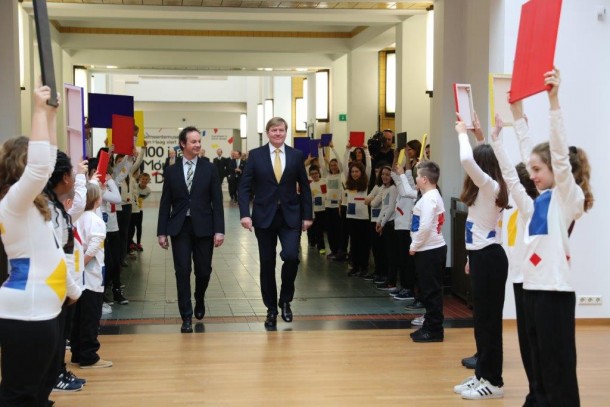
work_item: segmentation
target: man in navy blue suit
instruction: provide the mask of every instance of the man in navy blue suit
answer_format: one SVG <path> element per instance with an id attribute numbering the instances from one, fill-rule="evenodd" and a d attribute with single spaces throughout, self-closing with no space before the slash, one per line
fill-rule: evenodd
<path id="1" fill-rule="evenodd" d="M 164 181 L 159 210 L 157 235 L 159 245 L 164 249 L 169 249 L 169 236 L 172 240 L 172 250 L 177 286 L 179 310 L 183 321 L 181 329 L 182 333 L 193 333 L 192 324 L 193 307 L 192 309 L 190 277 L 192 260 L 195 271 L 195 317 L 200 320 L 204 318 L 205 312 L 204 296 L 210 279 L 213 249 L 222 245 L 224 238 L 224 215 L 220 179 L 216 168 L 213 164 L 198 157 L 201 149 L 201 135 L 195 127 L 185 127 L 179 135 L 179 143 L 183 153 L 182 157 L 176 159 L 175 164 L 167 167 L 164 174 Z"/>
<path id="2" fill-rule="evenodd" d="M 293 317 L 290 302 L 294 299 L 295 283 L 299 261 L 299 248 L 301 233 L 311 226 L 313 217 L 311 192 L 304 165 L 304 159 L 301 152 L 284 144 L 288 126 L 284 119 L 275 116 L 266 124 L 266 132 L 269 143 L 258 148 L 251 150 L 239 186 L 238 197 L 242 227 L 251 231 L 254 226 L 259 248 L 261 293 L 267 309 L 265 328 L 275 328 L 279 305 L 284 322 L 292 322 Z M 275 274 L 277 241 L 279 237 L 282 249 L 279 255 L 283 261 L 281 273 L 281 288 L 278 302 Z M 250 214 L 250 197 L 254 189 L 252 216 Z"/>

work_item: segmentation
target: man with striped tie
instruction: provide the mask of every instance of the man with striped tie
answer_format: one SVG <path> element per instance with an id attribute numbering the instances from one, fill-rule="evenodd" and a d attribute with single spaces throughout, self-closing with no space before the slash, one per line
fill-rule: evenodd
<path id="1" fill-rule="evenodd" d="M 195 303 L 194 314 L 197 319 L 202 320 L 205 314 L 204 296 L 210 279 L 213 249 L 222 245 L 224 238 L 224 215 L 220 180 L 217 170 L 212 163 L 198 158 L 201 148 L 201 135 L 196 127 L 186 127 L 179 133 L 179 144 L 183 153 L 182 157 L 166 169 L 159 211 L 157 235 L 159 244 L 164 250 L 170 247 L 168 236 L 172 241 L 172 252 L 176 277 L 179 309 L 182 319 L 181 333 L 193 333 L 192 323 L 193 309 L 191 299 L 190 277 L 191 273 L 191 259 L 194 264 L 195 278 L 195 290 L 194 295 Z"/>

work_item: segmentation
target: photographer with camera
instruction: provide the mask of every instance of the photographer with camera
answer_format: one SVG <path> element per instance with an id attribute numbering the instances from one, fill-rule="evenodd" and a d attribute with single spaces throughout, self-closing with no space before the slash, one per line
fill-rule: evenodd
<path id="1" fill-rule="evenodd" d="M 388 163 L 394 163 L 394 151 L 392 147 L 394 140 L 393 130 L 387 129 L 376 133 L 367 141 L 368 149 L 372 159 L 372 168 L 377 168 L 377 165 L 383 162 Z M 375 178 L 372 177 L 370 173 L 371 169 L 367 168 L 370 181 L 369 184 L 369 192 L 374 186 L 375 182 Z"/>

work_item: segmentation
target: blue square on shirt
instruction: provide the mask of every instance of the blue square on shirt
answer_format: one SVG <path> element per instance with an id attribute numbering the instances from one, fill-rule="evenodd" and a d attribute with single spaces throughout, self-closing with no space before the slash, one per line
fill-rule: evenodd
<path id="1" fill-rule="evenodd" d="M 322 198 L 323 197 L 315 197 L 314 200 L 314 205 L 319 206 L 323 205 Z"/>
<path id="2" fill-rule="evenodd" d="M 473 242 L 473 234 L 472 230 L 473 226 L 473 222 L 469 221 L 467 221 L 465 226 L 465 242 L 468 244 L 472 244 Z"/>
<path id="3" fill-rule="evenodd" d="M 8 279 L 3 283 L 3 287 L 21 290 L 25 291 L 27 283 L 29 273 L 30 265 L 30 258 L 19 258 L 15 259 L 9 259 L 10 270 Z"/>
<path id="4" fill-rule="evenodd" d="M 412 217 L 411 228 L 411 232 L 417 232 L 419 231 L 420 221 L 420 216 L 414 214 Z"/>
<path id="5" fill-rule="evenodd" d="M 372 217 L 378 217 L 380 215 L 381 209 L 379 208 L 372 208 L 371 213 Z"/>
<path id="6" fill-rule="evenodd" d="M 347 208 L 347 214 L 351 215 L 355 215 L 356 211 L 356 207 L 355 203 L 348 203 Z"/>
<path id="7" fill-rule="evenodd" d="M 552 194 L 550 190 L 545 192 L 538 196 L 534 202 L 534 212 L 530 221 L 529 227 L 528 231 L 530 236 L 539 235 L 548 235 L 548 223 L 547 218 Z"/>

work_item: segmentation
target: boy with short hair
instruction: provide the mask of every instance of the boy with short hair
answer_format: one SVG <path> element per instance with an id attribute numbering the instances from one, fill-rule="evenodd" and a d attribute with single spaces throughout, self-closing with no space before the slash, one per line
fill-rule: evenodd
<path id="1" fill-rule="evenodd" d="M 311 165 L 308 171 L 311 179 L 310 186 L 312 197 L 314 216 L 314 220 L 311 229 L 312 244 L 315 244 L 320 254 L 326 254 L 325 245 L 324 232 L 326 228 L 326 194 L 327 192 L 326 179 L 321 177 L 321 173 L 319 167 Z"/>
<path id="2" fill-rule="evenodd" d="M 440 175 L 440 167 L 432 161 L 425 161 L 418 164 L 417 171 L 416 185 L 423 195 L 414 205 L 411 229 L 412 242 L 410 247 L 409 254 L 414 256 L 415 267 L 419 282 L 420 292 L 420 300 L 425 306 L 426 312 L 423 325 L 420 329 L 410 334 L 413 342 L 442 342 L 444 338 L 443 321 L 443 301 L 442 278 L 446 260 L 447 247 L 441 231 L 445 220 L 445 210 L 443 201 L 437 186 Z"/>

